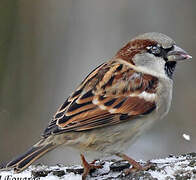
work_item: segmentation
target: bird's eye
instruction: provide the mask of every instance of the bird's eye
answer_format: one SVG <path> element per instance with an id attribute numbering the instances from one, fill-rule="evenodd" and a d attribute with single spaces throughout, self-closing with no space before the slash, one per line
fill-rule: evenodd
<path id="1" fill-rule="evenodd" d="M 148 46 L 147 49 L 148 52 L 157 56 L 160 55 L 162 50 L 160 46 L 158 45 L 154 46 Z"/>

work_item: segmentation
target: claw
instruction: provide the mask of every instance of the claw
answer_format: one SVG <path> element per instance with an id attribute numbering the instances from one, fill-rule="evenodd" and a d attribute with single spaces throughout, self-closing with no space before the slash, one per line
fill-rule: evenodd
<path id="1" fill-rule="evenodd" d="M 147 165 L 143 166 L 142 166 L 137 162 L 133 159 L 122 153 L 116 153 L 116 157 L 117 156 L 123 159 L 124 160 L 128 161 L 130 165 L 131 164 L 132 166 L 133 167 L 125 170 L 125 174 L 127 175 L 133 172 L 140 171 L 142 170 L 143 171 L 149 170 L 151 168 L 152 164 L 148 163 Z"/>
<path id="2" fill-rule="evenodd" d="M 81 155 L 82 164 L 84 168 L 84 171 L 82 175 L 82 180 L 85 180 L 90 171 L 90 170 L 95 169 L 103 168 L 102 167 L 102 165 L 95 165 L 93 164 L 97 161 L 95 159 L 92 163 L 88 163 L 83 155 L 81 153 L 80 157 Z"/>

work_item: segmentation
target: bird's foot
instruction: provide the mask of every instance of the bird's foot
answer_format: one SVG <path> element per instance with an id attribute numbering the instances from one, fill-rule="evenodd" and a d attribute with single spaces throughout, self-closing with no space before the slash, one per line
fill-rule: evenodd
<path id="1" fill-rule="evenodd" d="M 123 159 L 124 160 L 128 161 L 129 164 L 132 165 L 132 168 L 127 169 L 123 172 L 127 175 L 133 172 L 140 171 L 145 171 L 150 169 L 152 165 L 152 164 L 149 163 L 149 162 L 144 166 L 141 165 L 133 159 L 122 153 L 118 153 L 115 155 Z"/>
<path id="2" fill-rule="evenodd" d="M 102 168 L 102 165 L 95 165 L 96 160 L 95 159 L 92 163 L 88 163 L 85 158 L 84 155 L 81 154 L 81 158 L 83 167 L 84 167 L 84 171 L 82 175 L 82 180 L 85 180 L 87 176 L 90 172 L 91 170 L 96 169 Z"/>

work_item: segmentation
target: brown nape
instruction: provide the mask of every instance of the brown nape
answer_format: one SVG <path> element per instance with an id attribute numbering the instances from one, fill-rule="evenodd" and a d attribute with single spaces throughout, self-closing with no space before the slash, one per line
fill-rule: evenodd
<path id="1" fill-rule="evenodd" d="M 115 56 L 115 58 L 120 58 L 125 60 L 133 64 L 134 64 L 133 60 L 132 59 L 135 55 L 136 54 L 140 52 L 141 52 L 146 49 L 146 47 L 158 44 L 156 42 L 148 39 L 136 39 L 138 40 L 131 41 L 127 44 L 121 49 L 119 50 Z"/>

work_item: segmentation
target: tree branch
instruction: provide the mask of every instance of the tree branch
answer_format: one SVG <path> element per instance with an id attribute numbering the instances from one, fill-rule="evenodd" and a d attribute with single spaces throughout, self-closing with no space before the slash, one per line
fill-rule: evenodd
<path id="1" fill-rule="evenodd" d="M 170 155 L 169 157 L 162 159 L 151 160 L 152 165 L 150 169 L 147 171 L 132 172 L 131 174 L 125 175 L 124 170 L 131 166 L 125 161 L 108 160 L 104 160 L 96 161 L 97 166 L 101 164 L 104 167 L 102 168 L 91 172 L 87 179 L 93 180 L 97 179 L 101 180 L 112 179 L 120 179 L 124 180 L 135 179 L 158 180 L 169 179 L 167 180 L 175 179 L 179 180 L 196 179 L 196 153 L 186 153 L 188 154 L 183 154 L 179 156 L 174 156 Z M 83 169 L 80 165 L 72 166 L 65 166 L 61 165 L 51 166 L 50 167 L 42 165 L 35 165 L 30 167 L 22 173 L 15 174 L 12 170 L 0 170 L 0 180 L 15 180 L 20 178 L 20 180 L 35 180 L 42 179 L 42 180 L 66 179 L 76 180 L 81 179 L 81 174 L 83 173 Z M 147 164 L 147 162 L 139 162 L 143 165 Z"/>

